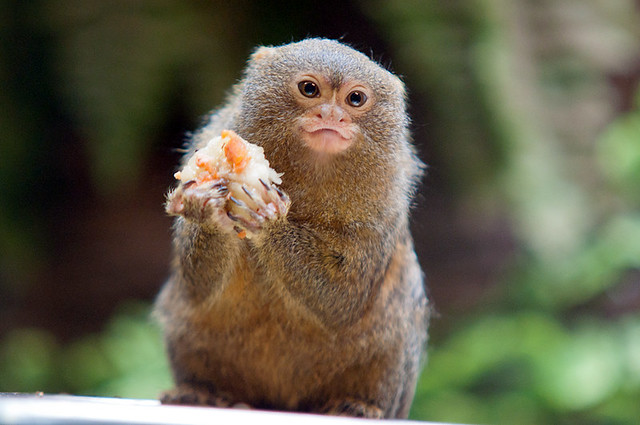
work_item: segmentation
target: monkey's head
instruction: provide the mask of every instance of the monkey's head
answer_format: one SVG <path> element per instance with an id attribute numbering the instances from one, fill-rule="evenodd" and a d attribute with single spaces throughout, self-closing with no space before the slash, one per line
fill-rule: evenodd
<path id="1" fill-rule="evenodd" d="M 286 174 L 285 181 L 297 174 L 306 179 L 331 179 L 331 182 L 347 180 L 352 189 L 366 174 L 376 173 L 381 177 L 402 177 L 412 181 L 419 169 L 409 139 L 404 86 L 400 79 L 361 53 L 337 41 L 325 39 L 309 39 L 278 47 L 260 47 L 251 57 L 241 84 L 241 108 L 238 123 L 238 133 L 252 142 L 262 145 L 273 168 Z"/>

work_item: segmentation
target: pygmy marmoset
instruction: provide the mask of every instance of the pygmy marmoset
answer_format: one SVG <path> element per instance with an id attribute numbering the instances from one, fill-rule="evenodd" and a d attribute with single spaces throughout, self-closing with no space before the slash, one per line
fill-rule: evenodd
<path id="1" fill-rule="evenodd" d="M 234 88 L 227 101 L 192 138 L 182 164 L 224 129 L 232 130 L 248 141 L 262 147 L 271 167 L 283 174 L 281 187 L 266 183 L 257 202 L 241 202 L 228 196 L 224 180 L 201 185 L 183 181 L 168 195 L 167 212 L 176 216 L 174 228 L 174 255 L 171 274 L 156 302 L 156 314 L 162 325 L 176 387 L 162 395 L 165 403 L 225 406 L 240 404 L 261 408 L 381 418 L 407 417 L 426 344 L 429 309 L 422 275 L 408 227 L 409 208 L 422 168 L 410 140 L 404 86 L 401 80 L 358 51 L 334 40 L 310 39 L 277 47 L 262 47 L 253 52 L 240 82 Z M 272 205 L 270 215 L 258 209 L 268 203 Z"/>

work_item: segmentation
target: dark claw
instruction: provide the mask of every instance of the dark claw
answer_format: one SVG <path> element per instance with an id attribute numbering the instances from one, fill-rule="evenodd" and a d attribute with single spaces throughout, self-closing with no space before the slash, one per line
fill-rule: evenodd
<path id="1" fill-rule="evenodd" d="M 259 178 L 259 180 L 263 186 L 268 190 L 266 191 L 270 191 L 272 189 L 270 185 L 265 182 L 262 178 Z"/>
<path id="2" fill-rule="evenodd" d="M 247 196 L 251 199 L 253 200 L 254 199 L 251 193 L 247 190 L 245 186 L 243 184 L 242 189 Z"/>
<path id="3" fill-rule="evenodd" d="M 274 186 L 274 188 L 275 190 L 282 200 L 288 200 L 288 196 L 277 187 Z"/>
<path id="4" fill-rule="evenodd" d="M 241 217 L 235 215 L 230 212 L 227 212 L 227 216 L 233 221 L 238 223 L 242 226 L 248 230 L 253 231 L 259 230 L 260 226 L 245 219 Z"/>
<path id="5" fill-rule="evenodd" d="M 229 199 L 237 205 L 242 208 L 247 208 L 247 206 L 243 201 L 239 200 L 232 196 L 230 196 Z"/>
<path id="6" fill-rule="evenodd" d="M 229 199 L 241 208 L 243 208 L 252 218 L 260 223 L 264 221 L 264 217 L 257 213 L 246 205 L 247 204 L 242 201 L 237 199 L 230 195 Z"/>
<path id="7" fill-rule="evenodd" d="M 228 187 L 224 184 L 226 183 L 221 182 L 217 182 L 211 183 L 207 188 L 207 190 L 212 190 L 216 189 L 219 194 L 226 194 L 228 191 Z"/>
<path id="8" fill-rule="evenodd" d="M 186 189 L 196 184 L 196 182 L 195 180 L 192 180 L 188 181 L 183 184 L 183 188 Z"/>

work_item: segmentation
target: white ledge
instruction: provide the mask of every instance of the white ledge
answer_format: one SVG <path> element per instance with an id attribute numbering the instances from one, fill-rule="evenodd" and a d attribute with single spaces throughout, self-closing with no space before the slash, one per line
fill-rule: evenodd
<path id="1" fill-rule="evenodd" d="M 243 409 L 228 409 L 208 407 L 173 406 L 162 405 L 156 400 L 127 399 L 58 395 L 18 394 L 0 393 L 0 424 L 15 425 L 61 425 L 90 424 L 113 425 L 170 425 L 189 424 L 198 425 L 255 423 L 269 425 L 273 424 L 284 425 L 302 424 L 319 425 L 362 424 L 372 421 L 364 419 L 284 412 Z M 384 423 L 409 425 L 427 423 L 404 420 L 385 420 Z"/>

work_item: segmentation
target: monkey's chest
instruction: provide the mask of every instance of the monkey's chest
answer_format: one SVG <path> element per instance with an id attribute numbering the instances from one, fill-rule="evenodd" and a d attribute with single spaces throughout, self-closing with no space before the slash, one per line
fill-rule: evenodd
<path id="1" fill-rule="evenodd" d="M 347 346 L 306 314 L 303 309 L 287 299 L 273 283 L 265 281 L 255 274 L 238 273 L 199 319 L 196 329 L 203 337 L 198 340 L 192 363 L 195 367 L 194 374 L 205 377 L 217 387 L 243 397 L 257 405 L 275 403 L 281 404 L 285 408 L 293 408 L 302 400 L 315 392 L 338 373 L 336 358 L 345 359 L 351 355 Z"/>

